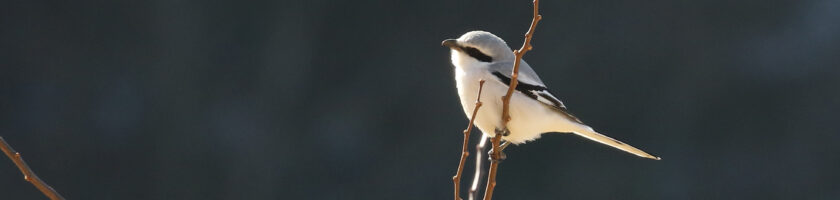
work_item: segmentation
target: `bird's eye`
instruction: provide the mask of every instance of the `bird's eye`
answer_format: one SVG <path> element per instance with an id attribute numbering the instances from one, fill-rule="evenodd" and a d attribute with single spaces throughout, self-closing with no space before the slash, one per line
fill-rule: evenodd
<path id="1" fill-rule="evenodd" d="M 483 53 L 479 50 L 475 48 L 469 47 L 463 47 L 464 52 L 468 54 L 470 56 L 480 61 L 485 62 L 492 62 L 492 57 L 489 56 Z"/>

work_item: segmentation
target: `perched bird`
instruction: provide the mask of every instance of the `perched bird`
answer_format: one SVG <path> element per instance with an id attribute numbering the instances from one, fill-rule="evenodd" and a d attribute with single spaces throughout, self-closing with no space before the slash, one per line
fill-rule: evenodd
<path id="1" fill-rule="evenodd" d="M 455 68 L 455 76 L 458 92 L 463 109 L 468 118 L 471 117 L 479 89 L 479 80 L 486 80 L 480 100 L 484 104 L 478 111 L 474 124 L 483 132 L 486 137 L 494 137 L 496 131 L 503 130 L 504 125 L 501 117 L 503 104 L 501 97 L 505 95 L 507 91 L 514 62 L 515 56 L 504 40 L 491 33 L 483 31 L 471 31 L 456 39 L 443 40 L 442 45 L 451 48 L 451 60 Z M 649 154 L 625 143 L 598 133 L 570 113 L 562 102 L 549 92 L 547 88 L 535 72 L 523 59 L 520 64 L 518 83 L 510 103 L 509 112 L 512 119 L 509 123 L 502 139 L 507 143 L 520 144 L 537 139 L 544 133 L 552 132 L 573 133 L 589 139 L 642 157 L 659 160 L 660 158 Z"/>

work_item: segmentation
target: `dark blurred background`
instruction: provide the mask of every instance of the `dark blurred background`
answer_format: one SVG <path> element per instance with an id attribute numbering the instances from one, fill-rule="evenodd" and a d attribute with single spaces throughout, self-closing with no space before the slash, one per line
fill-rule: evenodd
<path id="1" fill-rule="evenodd" d="M 531 1 L 207 1 L 163 0 L 141 1 L 68 1 L 8 0 L 0 5 L 0 134 L 17 149 L 40 176 L 69 199 L 449 199 L 466 119 L 457 100 L 448 50 L 439 41 L 478 29 L 493 32 L 518 49 L 531 18 Z M 840 199 L 840 115 L 840 0 L 586 1 L 544 1 L 540 6 L 543 17 L 533 42 L 535 49 L 525 56 L 557 96 L 566 102 L 572 112 L 600 131 L 664 158 L 660 161 L 642 159 L 572 135 L 551 134 L 527 145 L 511 147 L 498 175 L 497 199 Z M 4 157 L 0 161 L 0 193 L 2 199 L 45 199 Z"/>

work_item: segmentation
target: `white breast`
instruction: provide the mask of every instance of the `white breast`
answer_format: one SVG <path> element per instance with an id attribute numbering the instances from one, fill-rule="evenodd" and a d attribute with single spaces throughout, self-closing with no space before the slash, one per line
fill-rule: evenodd
<path id="1" fill-rule="evenodd" d="M 475 125 L 488 137 L 494 137 L 496 127 L 503 127 L 501 118 L 502 108 L 502 102 L 501 97 L 505 95 L 508 87 L 483 68 L 474 65 L 473 67 L 456 67 L 455 72 L 458 92 L 465 115 L 471 118 L 479 88 L 479 80 L 484 79 L 485 83 L 481 98 L 483 105 L 476 116 Z M 542 133 L 551 132 L 565 132 L 578 129 L 580 125 L 567 120 L 545 105 L 518 92 L 514 92 L 511 102 L 510 111 L 512 121 L 508 124 L 511 134 L 503 139 L 515 144 L 519 144 L 539 138 Z"/>

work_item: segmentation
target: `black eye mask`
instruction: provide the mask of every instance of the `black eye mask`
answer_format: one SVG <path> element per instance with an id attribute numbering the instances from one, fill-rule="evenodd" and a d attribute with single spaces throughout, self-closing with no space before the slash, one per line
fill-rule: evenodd
<path id="1" fill-rule="evenodd" d="M 462 50 L 470 56 L 480 61 L 485 62 L 492 62 L 493 58 L 483 53 L 477 49 L 476 48 L 468 47 L 462 47 Z"/>

